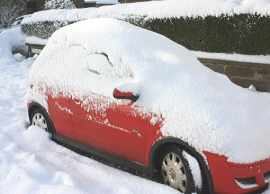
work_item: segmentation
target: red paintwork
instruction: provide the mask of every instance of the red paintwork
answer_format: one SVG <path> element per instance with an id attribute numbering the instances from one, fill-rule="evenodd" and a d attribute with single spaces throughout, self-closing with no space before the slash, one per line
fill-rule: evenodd
<path id="1" fill-rule="evenodd" d="M 121 156 L 138 162 L 144 164 L 145 156 L 145 144 L 147 128 L 147 119 L 143 117 L 136 111 L 132 108 L 131 104 L 127 105 L 115 105 L 111 107 L 107 110 L 107 114 L 109 122 L 112 127 L 108 127 L 108 134 L 106 135 L 108 138 L 113 140 L 113 144 L 108 144 L 108 148 L 110 148 L 116 154 Z M 116 126 L 122 129 L 115 129 Z"/>
<path id="2" fill-rule="evenodd" d="M 145 156 L 146 120 L 146 119 L 142 117 L 132 108 L 132 104 L 126 105 L 111 105 L 100 110 L 101 104 L 109 104 L 109 98 L 97 96 L 92 94 L 91 102 L 87 102 L 87 98 L 83 100 L 70 100 L 70 108 L 73 113 L 72 120 L 77 140 L 84 143 L 122 157 L 136 161 L 144 164 Z"/>
<path id="3" fill-rule="evenodd" d="M 90 102 L 84 105 L 83 106 L 83 101 L 88 100 L 86 99 L 80 100 L 76 99 L 72 100 L 72 99 L 69 100 L 70 104 L 70 109 L 72 112 L 72 120 L 77 140 L 83 143 L 91 145 L 95 147 L 99 147 L 100 149 L 104 149 L 103 145 L 104 141 L 99 136 L 102 131 L 101 129 L 103 128 L 103 123 L 106 119 L 102 113 L 103 112 L 97 111 L 95 109 L 95 105 L 96 103 L 99 108 L 99 102 L 97 101 Z M 89 105 L 89 110 L 87 110 L 87 109 Z M 106 98 L 105 101 L 107 101 Z"/>
<path id="4" fill-rule="evenodd" d="M 133 95 L 133 93 L 131 92 L 122 92 L 115 88 L 113 92 L 113 95 L 116 96 L 129 97 Z"/>
<path id="5" fill-rule="evenodd" d="M 219 155 L 204 151 L 204 153 L 207 158 L 208 163 L 212 177 L 215 192 L 220 193 L 245 193 L 253 191 L 261 188 L 267 185 L 264 179 L 264 173 L 270 171 L 270 159 L 262 161 L 249 164 L 238 164 L 232 163 L 227 161 L 228 158 L 224 156 L 219 156 Z M 234 178 L 246 178 L 253 177 L 256 176 L 256 181 L 258 186 L 252 188 L 246 189 L 239 187 Z"/>
<path id="6" fill-rule="evenodd" d="M 159 139 L 163 137 L 161 132 L 160 129 L 162 125 L 162 120 L 158 117 L 159 119 L 157 123 L 153 125 L 152 125 L 150 121 L 152 117 L 157 117 L 156 115 L 152 115 L 152 116 L 147 118 L 147 129 L 146 144 L 145 161 L 145 165 L 148 166 L 150 161 L 149 162 L 149 157 L 151 149 L 154 143 Z"/>
<path id="7" fill-rule="evenodd" d="M 54 98 L 49 95 L 48 96 L 48 106 L 50 115 L 52 120 L 54 124 L 55 129 L 57 133 L 70 138 L 74 139 L 76 138 L 74 133 L 73 126 L 70 113 L 68 112 L 69 108 L 69 101 L 67 98 L 63 97 Z"/>

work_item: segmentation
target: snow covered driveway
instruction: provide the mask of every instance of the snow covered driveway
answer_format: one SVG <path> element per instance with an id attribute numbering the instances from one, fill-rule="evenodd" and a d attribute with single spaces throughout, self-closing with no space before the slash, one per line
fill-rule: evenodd
<path id="1" fill-rule="evenodd" d="M 3 42 L 0 35 L 0 194 L 13 193 L 180 193 L 175 190 L 167 186 L 156 183 L 130 174 L 102 164 L 92 159 L 77 154 L 50 140 L 48 135 L 37 127 L 31 127 L 28 128 L 29 124 L 25 99 L 28 82 L 28 73 L 31 66 L 35 59 L 31 58 L 16 63 L 9 53 L 9 48 L 5 46 L 8 42 Z"/>

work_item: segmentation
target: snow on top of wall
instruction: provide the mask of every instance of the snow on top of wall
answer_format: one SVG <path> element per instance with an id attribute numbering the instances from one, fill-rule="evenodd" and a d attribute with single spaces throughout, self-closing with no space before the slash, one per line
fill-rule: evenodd
<path id="1" fill-rule="evenodd" d="M 26 36 L 25 41 L 26 43 L 31 44 L 46 45 L 48 41 L 48 39 L 42 39 L 37 37 L 31 36 L 27 37 Z"/>
<path id="2" fill-rule="evenodd" d="M 197 51 L 192 51 L 198 58 L 215 59 L 225 60 L 230 61 L 247 62 L 252 63 L 257 63 L 270 64 L 270 55 L 250 55 L 236 54 L 218 53 L 212 53 Z"/>
<path id="3" fill-rule="evenodd" d="M 121 90 L 135 89 L 140 95 L 136 105 L 143 108 L 139 109 L 142 113 L 151 112 L 162 116 L 165 120 L 161 129 L 164 136 L 174 136 L 182 139 L 201 152 L 204 150 L 228 156 L 230 161 L 243 163 L 252 162 L 270 157 L 270 146 L 269 142 L 270 132 L 270 98 L 265 95 L 242 88 L 234 84 L 225 76 L 214 72 L 202 65 L 192 53 L 183 47 L 156 33 L 145 30 L 122 21 L 111 19 L 91 19 L 61 28 L 54 33 L 43 51 L 34 64 L 30 73 L 30 83 L 47 84 L 56 94 L 60 91 L 67 97 L 83 98 L 89 95 L 90 88 L 93 93 L 109 97 L 114 101 L 122 102 L 112 98 L 112 92 L 114 88 L 120 86 Z"/>
<path id="4" fill-rule="evenodd" d="M 122 15 L 138 15 L 145 16 L 151 18 L 160 18 L 183 17 L 194 17 L 198 16 L 205 17 L 209 15 L 214 16 L 219 16 L 223 14 L 239 14 L 243 13 L 252 14 L 270 15 L 270 0 L 187 0 L 168 0 L 166 1 L 159 1 L 143 2 L 124 4 L 119 4 L 110 6 L 106 6 L 98 8 L 90 8 L 70 10 L 53 10 L 37 12 L 33 14 L 31 18 L 23 19 L 23 23 L 28 23 L 40 21 L 52 21 L 56 20 L 61 21 L 66 21 L 64 20 L 73 21 L 82 20 L 91 18 L 104 17 L 121 18 Z"/>
<path id="5" fill-rule="evenodd" d="M 96 2 L 96 4 L 117 4 L 118 2 L 118 0 L 85 0 L 85 4 L 86 3 Z"/>

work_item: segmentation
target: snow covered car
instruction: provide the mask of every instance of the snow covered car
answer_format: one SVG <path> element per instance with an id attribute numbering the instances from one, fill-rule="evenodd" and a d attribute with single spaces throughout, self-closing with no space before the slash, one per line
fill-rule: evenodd
<path id="1" fill-rule="evenodd" d="M 185 193 L 201 190 L 211 193 L 242 193 L 267 189 L 270 178 L 270 103 L 269 96 L 242 88 L 234 84 L 225 76 L 214 72 L 201 64 L 191 52 L 163 36 L 115 19 L 92 19 L 73 24 L 60 29 L 53 34 L 45 48 L 32 66 L 29 79 L 28 104 L 29 116 L 31 124 L 39 126 L 52 134 L 52 138 L 76 148 L 105 158 L 152 175 L 157 175 L 160 181 Z"/>

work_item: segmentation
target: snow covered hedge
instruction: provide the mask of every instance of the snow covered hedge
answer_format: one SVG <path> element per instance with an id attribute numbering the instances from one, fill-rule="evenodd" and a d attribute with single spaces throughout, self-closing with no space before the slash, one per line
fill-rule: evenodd
<path id="1" fill-rule="evenodd" d="M 230 53 L 253 54 L 253 55 L 262 54 L 266 55 L 270 53 L 270 35 L 269 31 L 270 25 L 270 16 L 262 16 L 255 14 L 235 14 L 233 15 L 210 16 L 202 17 L 190 17 L 168 18 L 149 18 L 142 16 L 136 16 L 128 15 L 120 17 L 121 19 L 150 30 L 164 35 L 174 41 L 188 48 L 188 49 L 209 52 Z M 54 31 L 68 24 L 76 22 L 76 20 L 72 21 L 45 21 L 29 23 L 25 23 L 22 27 L 28 36 L 34 36 L 45 39 L 49 38 Z"/>
<path id="2" fill-rule="evenodd" d="M 189 49 L 210 52 L 253 54 L 270 54 L 270 35 L 269 31 L 270 27 L 270 2 L 263 0 L 191 0 L 168 0 L 166 1 L 154 1 L 126 4 L 119 4 L 111 6 L 106 6 L 98 8 L 55 10 L 44 11 L 33 14 L 32 17 L 23 21 L 23 29 L 28 36 L 36 36 L 40 38 L 49 38 L 55 30 L 65 25 L 75 22 L 91 18 L 101 18 L 99 17 L 121 19 L 142 27 L 164 35 L 168 37 L 172 40 L 183 45 Z"/>
<path id="3" fill-rule="evenodd" d="M 43 21 L 41 22 L 37 22 L 29 24 L 22 24 L 22 29 L 26 34 L 29 37 L 37 37 L 43 39 L 47 39 L 58 29 L 69 24 L 73 23 L 75 22 L 67 21 Z"/>
<path id="4" fill-rule="evenodd" d="M 69 20 L 43 20 L 32 22 L 26 22 L 22 23 L 22 29 L 26 34 L 29 37 L 37 37 L 43 39 L 47 39 L 58 29 L 67 25 L 83 20 L 88 19 L 86 18 L 72 18 Z M 123 15 L 120 17 L 118 17 L 118 19 L 126 21 L 138 26 L 145 28 L 148 28 L 144 25 L 146 21 L 146 20 L 144 16 L 140 16 L 136 15 L 137 16 L 131 15 Z"/>
<path id="5" fill-rule="evenodd" d="M 235 14 L 233 15 L 222 15 L 218 17 L 214 16 L 199 17 L 193 18 L 186 17 L 162 19 L 153 19 L 145 21 L 144 27 L 150 30 L 164 35 L 174 41 L 186 47 L 191 50 L 222 53 L 236 53 L 258 55 L 265 55 L 270 54 L 270 35 L 269 31 L 270 25 L 270 16 L 262 16 L 255 14 Z"/>
<path id="6" fill-rule="evenodd" d="M 76 8 L 73 2 L 74 1 L 68 0 L 47 0 L 44 5 L 44 9 L 46 10 L 53 9 L 74 9 Z"/>

